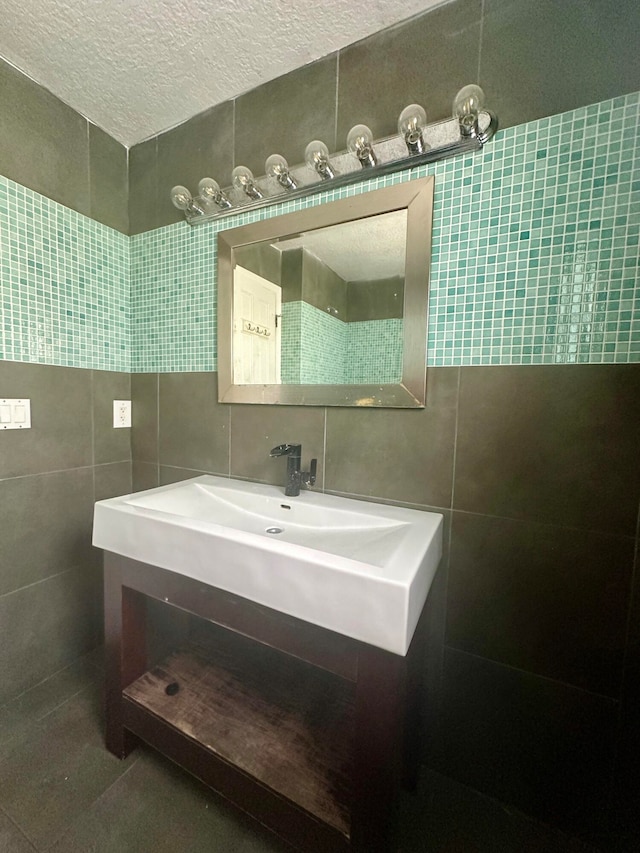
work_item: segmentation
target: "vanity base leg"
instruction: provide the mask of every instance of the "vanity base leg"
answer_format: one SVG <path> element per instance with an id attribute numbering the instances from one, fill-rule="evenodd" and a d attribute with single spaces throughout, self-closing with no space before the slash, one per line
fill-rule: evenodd
<path id="1" fill-rule="evenodd" d="M 119 561 L 106 553 L 104 580 L 106 685 L 105 689 L 106 725 L 105 741 L 107 749 L 120 759 L 124 759 L 136 746 L 138 739 L 123 726 L 122 697 L 123 689 L 144 673 L 147 667 L 146 640 L 146 615 L 145 596 L 122 585 Z"/>
<path id="2" fill-rule="evenodd" d="M 406 790 L 416 792 L 418 785 L 423 753 L 423 737 L 422 702 L 424 687 L 425 653 L 427 636 L 427 612 L 425 607 L 420 617 L 406 660 L 406 710 L 403 751 L 402 785 Z"/>
<path id="3" fill-rule="evenodd" d="M 351 842 L 354 851 L 373 853 L 389 853 L 397 827 L 395 810 L 402 774 L 402 766 L 406 689 L 407 685 L 405 659 L 377 648 L 362 646 L 358 660 L 358 678 L 356 686 L 356 737 L 354 755 L 354 795 L 352 813 Z"/>

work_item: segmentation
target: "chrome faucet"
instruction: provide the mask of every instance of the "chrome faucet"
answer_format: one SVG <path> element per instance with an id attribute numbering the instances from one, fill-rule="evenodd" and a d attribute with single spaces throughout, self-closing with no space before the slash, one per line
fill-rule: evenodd
<path id="1" fill-rule="evenodd" d="M 273 448 L 270 452 L 270 457 L 276 457 L 287 456 L 287 480 L 285 488 L 285 496 L 299 496 L 302 484 L 314 486 L 316 479 L 317 463 L 317 459 L 312 459 L 310 463 L 310 471 L 306 472 L 301 471 L 301 460 L 302 448 L 301 444 L 282 444 Z"/>

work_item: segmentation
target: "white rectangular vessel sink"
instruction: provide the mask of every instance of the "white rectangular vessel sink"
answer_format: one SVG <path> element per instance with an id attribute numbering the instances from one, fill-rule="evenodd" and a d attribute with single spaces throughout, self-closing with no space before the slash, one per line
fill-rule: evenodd
<path id="1" fill-rule="evenodd" d="M 138 493 L 95 503 L 93 544 L 102 549 L 175 572 L 402 656 L 406 654 L 442 554 L 442 515 L 305 491 L 296 497 L 286 497 L 278 487 L 207 475 Z"/>

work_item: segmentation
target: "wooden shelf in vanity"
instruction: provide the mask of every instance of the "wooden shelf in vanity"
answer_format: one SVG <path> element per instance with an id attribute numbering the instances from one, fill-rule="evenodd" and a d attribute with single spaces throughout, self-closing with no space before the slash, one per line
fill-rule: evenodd
<path id="1" fill-rule="evenodd" d="M 191 739 L 348 836 L 350 831 L 350 791 L 351 769 L 350 755 L 354 722 L 354 687 L 352 683 L 222 629 L 217 629 L 206 638 L 206 644 L 192 643 L 175 652 L 124 690 L 125 697 L 165 721 Z M 173 684 L 179 685 L 178 692 L 166 691 Z"/>
<path id="2" fill-rule="evenodd" d="M 105 625 L 107 656 L 107 747 L 118 757 L 124 757 L 143 739 L 305 853 L 386 853 L 392 849 L 396 797 L 401 780 L 411 785 L 417 777 L 419 754 L 416 739 L 424 623 L 422 619 L 407 656 L 401 657 L 310 624 L 166 570 L 107 553 L 105 557 Z M 146 606 L 151 597 L 198 617 L 190 643 L 175 650 L 157 665 L 148 664 L 145 643 Z M 179 691 L 168 696 L 166 686 L 177 682 Z"/>

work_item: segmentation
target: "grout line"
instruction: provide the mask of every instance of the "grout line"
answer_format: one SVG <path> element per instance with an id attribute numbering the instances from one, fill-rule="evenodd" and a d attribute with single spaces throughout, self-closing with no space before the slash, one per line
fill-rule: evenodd
<path id="1" fill-rule="evenodd" d="M 87 178 L 88 200 L 89 217 L 91 215 L 93 208 L 93 199 L 92 197 L 93 191 L 91 179 L 91 143 L 90 124 L 89 120 L 85 118 L 86 126 L 87 156 Z"/>
<path id="2" fill-rule="evenodd" d="M 451 548 L 453 541 L 454 501 L 456 477 L 456 466 L 458 458 L 458 427 L 460 415 L 460 387 L 462 383 L 462 368 L 458 366 L 458 382 L 456 390 L 456 414 L 453 432 L 453 456 L 451 470 L 451 504 L 449 516 L 449 535 L 447 545 L 447 559 L 445 570 L 443 603 L 444 611 L 442 623 L 442 646 L 440 664 L 440 697 L 444 684 L 444 652 L 447 641 L 447 615 L 449 599 L 449 576 L 451 572 Z"/>
<path id="3" fill-rule="evenodd" d="M 480 30 L 479 35 L 478 61 L 477 76 L 477 84 L 480 85 L 481 65 L 482 59 L 484 28 L 484 22 L 486 10 L 486 0 L 481 0 Z"/>
<path id="4" fill-rule="evenodd" d="M 143 755 L 136 755 L 129 766 L 124 769 L 122 773 L 115 778 L 99 795 L 91 801 L 83 812 L 72 818 L 70 823 L 66 824 L 60 829 L 60 833 L 53 838 L 53 840 L 48 840 L 46 846 L 38 849 L 43 853 L 49 850 L 55 845 L 63 839 L 67 832 L 73 831 L 74 827 L 79 820 L 85 819 L 88 813 L 93 808 L 99 803 L 101 799 L 131 771 L 141 759 Z"/>
<path id="5" fill-rule="evenodd" d="M 625 630 L 624 649 L 622 659 L 620 683 L 620 701 L 617 715 L 616 728 L 616 734 L 610 773 L 608 799 L 608 805 L 610 812 L 613 808 L 615 800 L 615 783 L 619 768 L 620 757 L 622 752 L 624 729 L 624 718 L 626 689 L 628 678 L 628 667 L 630 654 L 629 648 L 632 631 L 632 621 L 635 610 L 635 603 L 639 593 L 637 586 L 640 581 L 640 503 L 639 501 L 636 529 L 636 535 L 634 557 L 630 581 L 629 600 Z"/>
<path id="6" fill-rule="evenodd" d="M 625 672 L 628 661 L 628 650 L 631 633 L 632 623 L 635 601 L 638 595 L 637 585 L 640 579 L 640 504 L 639 502 L 636 527 L 634 558 L 633 563 L 630 582 L 630 588 L 629 605 L 627 615 L 625 630 L 625 648 L 622 665 L 622 677 L 621 690 L 624 691 L 625 681 Z"/>
<path id="7" fill-rule="evenodd" d="M 231 477 L 232 475 L 232 432 L 231 417 L 232 407 L 228 405 L 227 418 L 228 440 L 228 476 Z"/>
<path id="8" fill-rule="evenodd" d="M 96 397 L 96 383 L 95 370 L 91 369 L 90 385 L 91 389 L 91 410 L 90 414 L 91 434 L 91 451 L 92 469 L 95 469 L 96 459 L 95 435 L 96 427 L 95 411 Z M 95 498 L 95 470 L 94 472 L 94 500 Z"/>
<path id="9" fill-rule="evenodd" d="M 456 397 L 456 409 L 454 427 L 454 439 L 452 467 L 451 493 L 446 563 L 444 567 L 445 574 L 443 596 L 443 616 L 441 640 L 441 648 L 439 658 L 440 674 L 437 698 L 438 703 L 437 712 L 437 719 L 440 720 L 441 716 L 444 690 L 445 656 L 447 633 L 447 623 L 449 583 L 451 568 L 451 553 L 453 537 L 455 480 L 457 457 L 457 446 L 459 419 L 461 379 L 462 368 L 458 366 Z"/>
<path id="10" fill-rule="evenodd" d="M 612 538 L 623 539 L 627 540 L 631 539 L 635 541 L 636 537 L 634 533 L 612 532 L 608 529 L 589 527 L 583 527 L 538 519 L 530 517 L 526 517 L 510 516 L 484 512 L 481 512 L 456 508 L 455 512 L 466 515 L 500 520 L 522 524 L 528 524 L 546 528 L 559 529 L 584 533 L 591 533 Z"/>
<path id="11" fill-rule="evenodd" d="M 92 655 L 95 650 L 93 650 L 77 658 L 68 665 L 57 670 L 30 687 L 24 690 L 11 699 L 6 702 L 1 704 L 0 708 L 6 708 L 11 704 L 24 696 L 28 693 L 44 684 L 51 679 L 60 675 L 84 659 Z M 97 669 L 94 664 L 90 663 L 89 665 Z"/>
<path id="12" fill-rule="evenodd" d="M 57 572 L 22 586 L 0 594 L 0 601 L 10 596 L 49 581 L 55 578 L 61 577 L 72 572 L 78 571 L 81 567 L 80 563 L 62 571 Z"/>
<path id="13" fill-rule="evenodd" d="M 325 493 L 326 489 L 326 471 L 327 449 L 327 438 L 328 416 L 328 408 L 324 406 L 323 440 L 323 446 L 322 450 L 323 454 L 322 465 L 322 492 Z"/>
<path id="14" fill-rule="evenodd" d="M 88 470 L 92 470 L 94 466 L 91 464 L 84 465 L 66 468 L 48 470 L 0 478 L 0 483 L 11 481 L 27 479 L 33 477 L 47 476 L 49 475 Z M 112 464 L 110 463 L 100 463 L 103 464 Z"/>
<path id="15" fill-rule="evenodd" d="M 451 495 L 450 508 L 453 512 L 454 506 L 455 486 L 456 474 L 457 452 L 458 428 L 459 422 L 460 397 L 462 366 L 457 367 L 458 374 L 457 378 L 456 401 L 456 409 L 454 427 L 454 440 L 452 464 Z"/>
<path id="16" fill-rule="evenodd" d="M 7 819 L 25 840 L 29 846 L 31 850 L 37 853 L 38 849 L 35 844 L 27 834 L 23 830 L 17 822 L 0 804 L 0 811 L 4 814 Z"/>
<path id="17" fill-rule="evenodd" d="M 232 98 L 232 170 L 236 163 L 236 98 Z"/>
<path id="18" fill-rule="evenodd" d="M 40 716 L 35 718 L 35 722 L 39 723 L 45 721 L 46 718 L 65 705 L 71 700 L 77 697 L 83 693 L 91 689 L 91 685 L 86 685 L 68 696 L 46 712 Z"/>
<path id="19" fill-rule="evenodd" d="M 604 693 L 600 693 L 596 691 L 556 678 L 529 670 L 488 657 L 462 649 L 452 645 L 445 643 L 445 648 L 457 654 L 463 655 L 472 658 L 476 660 L 483 661 L 502 668 L 561 686 L 567 689 L 575 691 L 605 700 L 617 706 L 620 706 L 620 700 Z"/>
<path id="20" fill-rule="evenodd" d="M 160 373 L 156 373 L 156 461 L 156 486 L 160 485 L 160 407 Z"/>
<path id="21" fill-rule="evenodd" d="M 334 146 L 331 150 L 336 150 L 338 146 L 338 127 L 339 105 L 339 90 L 340 68 L 340 50 L 338 50 L 336 56 L 336 71 L 335 94 L 335 104 L 334 127 Z"/>

